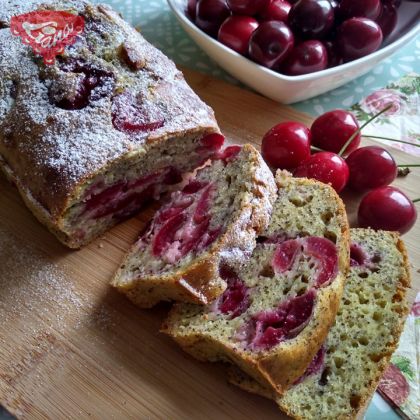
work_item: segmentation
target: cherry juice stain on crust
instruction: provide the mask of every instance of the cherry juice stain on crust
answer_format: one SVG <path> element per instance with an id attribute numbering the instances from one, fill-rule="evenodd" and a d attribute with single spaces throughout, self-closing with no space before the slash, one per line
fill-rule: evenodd
<path id="1" fill-rule="evenodd" d="M 338 272 L 338 256 L 336 246 L 330 240 L 320 237 L 307 237 L 287 240 L 278 245 L 273 258 L 272 264 L 276 273 L 285 273 L 295 269 L 303 258 L 309 258 L 314 265 L 316 270 L 313 281 L 313 286 L 317 288 L 328 284 L 331 280 L 335 278 Z"/>
<path id="2" fill-rule="evenodd" d="M 220 271 L 220 277 L 226 281 L 228 285 L 227 288 L 223 294 L 218 300 L 217 304 L 217 308 L 222 314 L 229 315 L 229 319 L 233 319 L 239 316 L 249 308 L 250 304 L 249 289 L 241 279 L 231 270 L 227 267 L 223 266 Z"/>
<path id="3" fill-rule="evenodd" d="M 312 289 L 303 295 L 293 298 L 281 303 L 275 310 L 263 311 L 254 315 L 246 326 L 246 339 L 249 349 L 256 351 L 261 350 L 268 350 L 285 340 L 294 338 L 299 334 L 308 323 L 313 311 L 316 295 L 316 291 Z"/>
<path id="4" fill-rule="evenodd" d="M 165 122 L 164 113 L 158 106 L 148 102 L 142 101 L 141 97 L 135 96 L 131 91 L 127 91 L 115 96 L 112 103 L 112 121 L 115 128 L 120 131 L 130 134 L 134 134 L 148 132 L 161 128 Z"/>

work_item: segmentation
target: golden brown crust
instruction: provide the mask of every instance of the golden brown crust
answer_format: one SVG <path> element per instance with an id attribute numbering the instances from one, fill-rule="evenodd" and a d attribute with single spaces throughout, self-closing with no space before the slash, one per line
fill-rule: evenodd
<path id="1" fill-rule="evenodd" d="M 349 227 L 344 205 L 341 199 L 331 187 L 313 180 L 293 178 L 293 185 L 301 185 L 316 186 L 323 189 L 327 197 L 338 205 L 337 217 L 341 228 L 341 237 L 338 244 L 339 262 L 339 274 L 329 285 L 320 289 L 317 294 L 315 310 L 310 322 L 297 337 L 274 348 L 271 353 L 261 355 L 238 350 L 236 347 L 225 344 L 209 336 L 192 333 L 183 334 L 178 332 L 176 326 L 171 323 L 178 312 L 178 305 L 174 305 L 167 319 L 162 327 L 162 332 L 171 336 L 186 351 L 198 359 L 215 361 L 220 359 L 232 362 L 264 386 L 272 389 L 279 395 L 285 392 L 305 371 L 307 367 L 325 340 L 329 330 L 334 321 L 342 295 L 345 283 L 345 277 L 349 264 Z M 279 190 L 291 180 L 290 175 L 284 172 L 279 172 L 276 177 Z"/>
<path id="2" fill-rule="evenodd" d="M 249 155 L 254 171 L 251 182 L 253 186 L 251 193 L 254 198 L 244 205 L 236 220 L 231 223 L 224 235 L 221 236 L 208 252 L 184 268 L 167 275 L 134 278 L 128 283 L 122 279 L 125 263 L 136 249 L 135 244 L 131 249 L 112 280 L 111 284 L 121 292 L 125 294 L 137 305 L 144 308 L 150 308 L 160 301 L 165 300 L 171 300 L 202 304 L 206 304 L 212 301 L 222 293 L 226 287 L 226 282 L 219 277 L 219 267 L 221 260 L 231 249 L 247 247 L 254 241 L 256 236 L 264 230 L 268 224 L 270 215 L 266 204 L 274 202 L 276 195 L 276 189 L 273 176 L 257 151 L 253 146 L 247 144 L 243 146 L 243 151 Z"/>

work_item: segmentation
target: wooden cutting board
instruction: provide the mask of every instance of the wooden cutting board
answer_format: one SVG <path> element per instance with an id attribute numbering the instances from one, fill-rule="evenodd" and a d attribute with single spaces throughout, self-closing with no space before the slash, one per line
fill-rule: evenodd
<path id="1" fill-rule="evenodd" d="M 170 305 L 162 305 L 152 310 L 140 310 L 108 286 L 109 281 L 124 253 L 136 238 L 141 227 L 152 214 L 153 208 L 117 227 L 81 251 L 71 251 L 63 247 L 35 219 L 23 204 L 16 190 L 0 176 L 0 403 L 20 418 L 34 418 L 163 419 L 283 419 L 273 402 L 247 394 L 226 383 L 223 365 L 198 363 L 185 354 L 168 338 L 157 331 Z M 250 142 L 259 146 L 262 135 L 275 124 L 285 120 L 295 120 L 310 123 L 311 118 L 249 92 L 191 71 L 186 71 L 187 79 L 200 96 L 215 109 L 221 128 L 230 141 L 238 143 Z M 413 264 L 414 288 L 419 289 L 420 223 L 405 238 Z M 412 197 L 419 195 L 420 171 L 414 172 L 409 177 L 396 183 Z M 358 200 L 350 195 L 346 199 L 351 220 Z M 412 162 L 413 158 L 397 151 L 392 151 L 400 163 Z"/>

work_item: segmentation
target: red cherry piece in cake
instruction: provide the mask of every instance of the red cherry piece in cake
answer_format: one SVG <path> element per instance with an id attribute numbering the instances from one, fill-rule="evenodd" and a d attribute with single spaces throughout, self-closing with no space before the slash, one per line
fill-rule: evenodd
<path id="1" fill-rule="evenodd" d="M 149 132 L 158 129 L 164 125 L 164 118 L 163 111 L 156 105 L 144 102 L 139 98 L 135 96 L 132 92 L 126 91 L 113 97 L 112 110 L 112 121 L 115 128 L 120 131 L 129 134 L 133 134 Z"/>
<path id="2" fill-rule="evenodd" d="M 50 95 L 53 102 L 60 108 L 67 110 L 79 110 L 85 108 L 91 103 L 112 94 L 115 84 L 115 78 L 113 74 L 106 70 L 80 59 L 66 59 L 66 61 L 59 62 L 58 66 L 61 71 L 65 73 L 73 73 L 78 78 L 75 78 L 75 87 L 68 91 L 68 87 L 62 89 L 58 86 L 53 85 L 52 88 L 57 90 L 53 94 L 50 90 Z"/>
<path id="3" fill-rule="evenodd" d="M 302 258 L 309 258 L 314 262 L 316 269 L 312 282 L 315 287 L 321 287 L 329 282 L 337 275 L 338 269 L 338 256 L 336 247 L 330 240 L 320 237 L 309 237 L 287 240 L 278 245 L 273 257 L 272 264 L 276 273 L 284 273 L 298 268 L 298 265 Z"/>
<path id="4" fill-rule="evenodd" d="M 196 224 L 200 224 L 201 223 L 207 218 L 207 214 L 210 206 L 210 200 L 211 194 L 213 187 L 210 183 L 202 192 L 197 204 L 193 217 L 193 219 Z"/>
<path id="5" fill-rule="evenodd" d="M 352 267 L 361 266 L 365 266 L 369 261 L 369 257 L 361 245 L 354 242 L 352 242 L 350 248 L 350 264 Z"/>
<path id="6" fill-rule="evenodd" d="M 228 314 L 230 319 L 233 319 L 239 316 L 247 310 L 250 304 L 249 293 L 249 289 L 241 279 L 234 275 L 226 279 L 228 284 L 227 288 L 223 294 L 218 301 L 218 310 L 225 315 Z"/>
<path id="7" fill-rule="evenodd" d="M 191 180 L 183 189 L 182 192 L 186 194 L 194 194 L 205 187 L 205 184 L 199 181 L 195 180 Z"/>
<path id="8" fill-rule="evenodd" d="M 182 213 L 179 213 L 165 222 L 165 223 L 159 230 L 154 239 L 153 246 L 153 254 L 156 256 L 160 256 L 163 252 L 174 240 L 175 235 L 178 230 L 183 224 L 186 220 L 186 216 Z"/>
<path id="9" fill-rule="evenodd" d="M 249 347 L 253 350 L 266 350 L 271 348 L 283 341 L 297 336 L 302 331 L 309 321 L 312 314 L 316 296 L 316 292 L 312 289 L 303 295 L 291 299 L 282 303 L 276 310 L 264 311 L 253 316 L 248 326 L 248 339 Z"/>
<path id="10" fill-rule="evenodd" d="M 313 359 L 303 375 L 296 381 L 295 381 L 293 385 L 296 385 L 303 382 L 305 379 L 320 372 L 323 367 L 324 367 L 325 357 L 326 352 L 325 347 L 321 347 L 320 349 Z"/>
<path id="11" fill-rule="evenodd" d="M 218 154 L 217 158 L 224 161 L 226 163 L 233 161 L 238 155 L 242 149 L 242 146 L 238 145 L 234 145 L 228 147 L 223 150 Z"/>
<path id="12" fill-rule="evenodd" d="M 206 148 L 209 149 L 217 151 L 221 149 L 224 144 L 225 138 L 222 134 L 217 133 L 214 133 L 207 135 L 200 140 L 201 145 Z"/>
<path id="13" fill-rule="evenodd" d="M 342 191 L 347 184 L 349 177 L 349 169 L 347 164 L 344 159 L 335 153 L 327 152 L 321 152 L 313 155 L 306 161 L 301 164 L 293 173 L 295 177 L 302 177 L 311 178 L 330 185 L 338 192 Z"/>
<path id="14" fill-rule="evenodd" d="M 330 111 L 318 117 L 313 123 L 311 127 L 312 141 L 313 145 L 325 151 L 339 153 L 343 147 L 350 138 L 360 127 L 356 119 L 352 113 L 341 109 Z M 361 135 L 359 132 L 345 150 L 345 154 L 348 154 L 355 150 L 359 147 L 361 140 Z"/>
<path id="15" fill-rule="evenodd" d="M 145 66 L 146 62 L 141 50 L 138 46 L 132 43 L 128 42 L 124 42 L 121 46 L 119 51 L 121 60 L 131 69 L 135 71 L 139 70 Z"/>

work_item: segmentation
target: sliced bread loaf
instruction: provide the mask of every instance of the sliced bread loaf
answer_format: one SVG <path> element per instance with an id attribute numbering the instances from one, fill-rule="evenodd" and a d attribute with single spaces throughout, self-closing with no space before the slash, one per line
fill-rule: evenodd
<path id="1" fill-rule="evenodd" d="M 328 420 L 361 418 L 398 342 L 408 310 L 405 293 L 410 286 L 409 269 L 405 247 L 397 234 L 386 232 L 375 232 L 371 230 L 353 229 L 351 233 L 352 240 L 351 255 L 351 269 L 348 276 L 342 301 L 336 320 L 323 347 L 314 359 L 304 376 L 299 379 L 296 384 L 281 397 L 276 396 L 267 388 L 263 388 L 244 373 L 236 369 L 230 371 L 230 381 L 248 391 L 275 399 L 281 409 L 294 418 L 301 419 L 323 419 Z"/>
<path id="2" fill-rule="evenodd" d="M 222 294 L 226 287 L 226 279 L 221 278 L 219 274 L 220 265 L 243 259 L 251 254 L 256 244 L 256 236 L 267 227 L 276 195 L 276 187 L 274 177 L 255 148 L 250 145 L 229 147 L 220 154 L 219 158 L 199 171 L 182 190 L 173 193 L 168 203 L 161 208 L 155 215 L 148 230 L 143 234 L 131 250 L 112 281 L 112 285 L 125 294 L 135 303 L 142 307 L 150 307 L 162 300 L 176 300 L 206 304 Z"/>
<path id="3" fill-rule="evenodd" d="M 205 306 L 175 304 L 162 330 L 171 336 L 188 352 L 200 360 L 227 361 L 234 363 L 258 381 L 281 394 L 301 376 L 323 343 L 336 315 L 344 284 L 345 274 L 348 268 L 349 234 L 348 222 L 342 201 L 330 186 L 310 180 L 292 178 L 287 173 L 279 172 L 276 178 L 279 191 L 269 226 L 257 240 L 258 244 L 249 261 L 235 261 L 222 267 L 221 275 L 229 285 L 224 294 L 211 305 Z"/>

